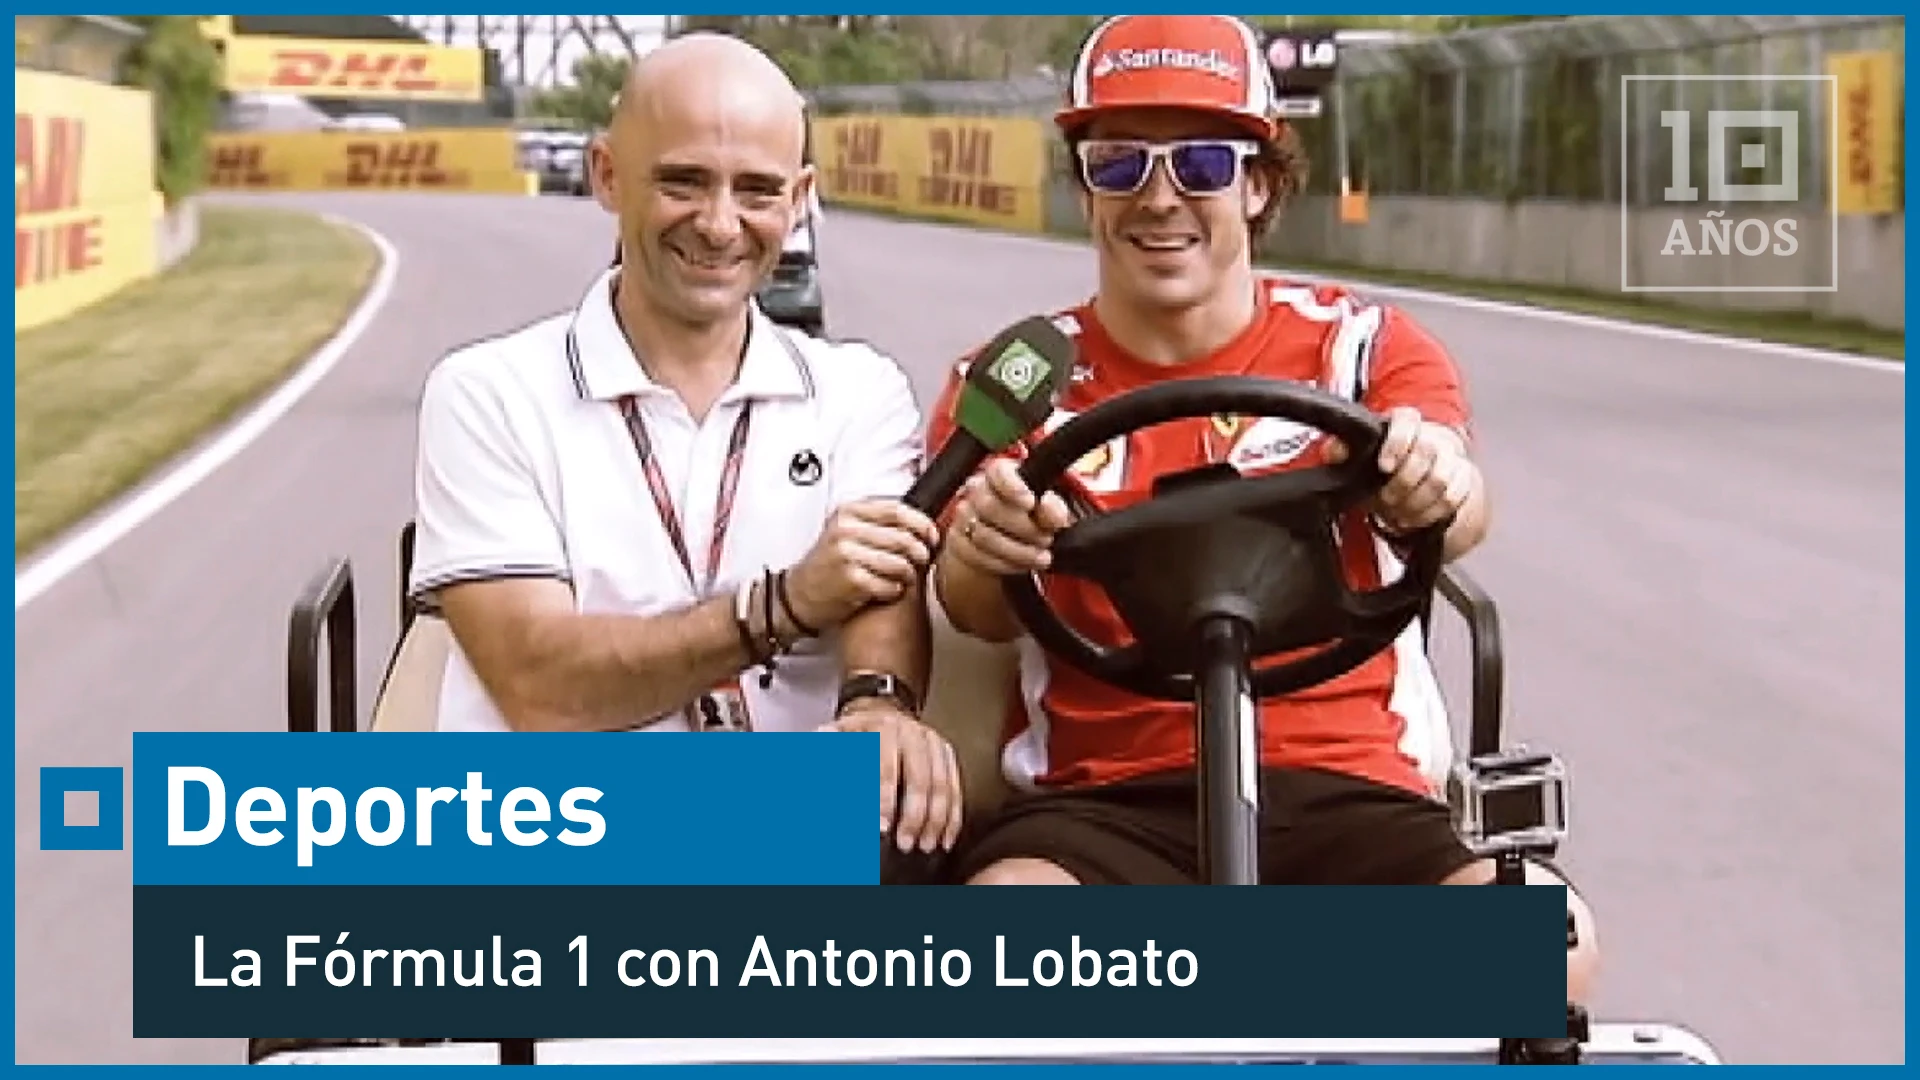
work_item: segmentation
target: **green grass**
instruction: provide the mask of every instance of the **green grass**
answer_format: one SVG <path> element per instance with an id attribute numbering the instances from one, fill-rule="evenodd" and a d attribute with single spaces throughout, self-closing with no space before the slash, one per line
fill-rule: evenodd
<path id="1" fill-rule="evenodd" d="M 102 505 L 141 483 L 164 464 L 280 383 L 341 326 L 368 287 L 380 259 L 374 246 L 358 232 L 309 215 L 266 209 L 202 207 L 199 243 L 191 254 L 167 272 L 130 287 L 61 321 L 16 336 L 16 560 L 21 560 Z"/>
<path id="2" fill-rule="evenodd" d="M 1617 294 L 1491 282 L 1352 265 L 1263 259 L 1264 266 L 1354 282 L 1415 288 L 1452 295 L 1578 313 L 1715 334 L 1826 349 L 1900 362 L 1904 362 L 1904 333 L 1878 329 L 1860 322 L 1792 314 L 1712 310 Z M 991 231 L 992 227 L 975 223 L 923 218 L 864 206 L 835 205 L 837 211 Z M 1085 231 L 1053 228 L 1045 234 L 1058 239 L 1086 242 Z"/>

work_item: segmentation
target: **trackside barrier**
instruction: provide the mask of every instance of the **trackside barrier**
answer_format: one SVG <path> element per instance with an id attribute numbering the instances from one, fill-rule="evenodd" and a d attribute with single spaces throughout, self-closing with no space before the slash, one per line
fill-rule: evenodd
<path id="1" fill-rule="evenodd" d="M 16 69 L 16 333 L 63 318 L 156 272 L 156 226 L 163 214 L 162 200 L 154 187 L 154 121 L 151 95 L 143 90 L 113 86 L 72 75 Z"/>
<path id="2" fill-rule="evenodd" d="M 373 133 L 365 132 L 319 131 L 217 134 L 208 138 L 207 187 L 217 190 L 298 191 L 406 190 L 536 195 L 537 178 L 520 170 L 514 133 L 508 129 L 471 129 L 447 128 Z"/>
<path id="3" fill-rule="evenodd" d="M 812 122 L 813 143 L 819 149 L 821 194 L 825 201 L 890 211 L 916 217 L 973 223 L 1033 234 L 1045 229 L 1048 180 L 1047 131 L 1034 119 L 1001 117 L 852 115 L 815 118 Z"/>

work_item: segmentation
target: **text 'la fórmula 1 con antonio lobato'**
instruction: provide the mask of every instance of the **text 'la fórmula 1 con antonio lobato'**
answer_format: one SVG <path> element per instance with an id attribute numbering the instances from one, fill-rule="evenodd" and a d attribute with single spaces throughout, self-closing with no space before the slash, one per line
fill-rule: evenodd
<path id="1" fill-rule="evenodd" d="M 547 964 L 538 949 L 508 950 L 499 934 L 481 948 L 448 950 L 349 947 L 350 932 L 342 932 L 323 955 L 318 934 L 288 935 L 285 940 L 284 985 L 299 986 L 310 968 L 334 987 L 541 987 Z M 821 949 L 786 949 L 780 961 L 764 935 L 757 935 L 738 967 L 738 987 L 961 987 L 971 984 L 975 965 L 970 951 L 948 947 L 936 957 L 933 935 L 928 934 L 921 949 L 843 949 L 830 938 Z M 1198 957 L 1189 949 L 1164 950 L 1151 938 L 1140 948 L 1095 949 L 1073 934 L 1065 949 L 1010 946 L 1006 935 L 996 935 L 992 946 L 994 987 L 1192 987 L 1198 980 Z M 572 938 L 560 966 L 578 987 L 589 986 L 595 969 L 629 987 L 719 987 L 723 967 L 719 952 L 708 948 L 648 951 L 630 947 L 612 956 L 611 970 L 593 968 L 587 936 Z M 235 949 L 227 972 L 209 971 L 205 934 L 193 939 L 196 987 L 258 987 L 264 977 L 262 953 L 250 948 Z"/>

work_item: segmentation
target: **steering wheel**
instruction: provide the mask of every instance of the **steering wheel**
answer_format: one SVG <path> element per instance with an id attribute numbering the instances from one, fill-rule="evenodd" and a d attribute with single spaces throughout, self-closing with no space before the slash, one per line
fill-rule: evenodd
<path id="1" fill-rule="evenodd" d="M 1257 700 L 1289 693 L 1347 674 L 1390 644 L 1427 607 L 1441 568 L 1446 520 L 1407 537 L 1400 580 L 1379 588 L 1355 591 L 1346 581 L 1335 531 L 1339 517 L 1379 491 L 1388 478 L 1376 465 L 1387 422 L 1367 408 L 1301 383 L 1237 376 L 1170 380 L 1112 398 L 1073 418 L 1035 446 L 1019 471 L 1032 492 L 1057 490 L 1067 469 L 1109 440 L 1173 420 L 1221 415 L 1267 417 L 1318 430 L 1339 439 L 1349 450 L 1346 461 L 1246 477 L 1226 463 L 1161 478 L 1149 499 L 1122 509 L 1083 517 L 1054 537 L 1050 572 L 1100 585 L 1135 640 L 1123 647 L 1097 645 L 1066 624 L 1040 591 L 1037 574 L 1002 579 L 1011 606 L 1029 634 L 1047 651 L 1094 679 L 1143 697 L 1191 703 L 1207 660 L 1201 641 L 1206 624 L 1226 618 L 1246 628 L 1252 691 Z M 1324 645 L 1324 649 L 1260 667 L 1260 659 Z"/>

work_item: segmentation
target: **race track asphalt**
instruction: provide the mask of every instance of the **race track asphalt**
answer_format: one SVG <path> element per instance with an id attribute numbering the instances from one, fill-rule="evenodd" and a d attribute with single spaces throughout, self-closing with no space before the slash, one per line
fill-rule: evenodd
<path id="1" fill-rule="evenodd" d="M 1559 750 L 1572 766 L 1574 839 L 1564 861 L 1600 913 L 1605 960 L 1602 1018 L 1681 1022 L 1708 1037 L 1731 1062 L 1897 1062 L 1904 1059 L 1903 376 L 1742 349 L 1554 322 L 1424 300 L 1405 304 L 1459 354 L 1477 406 L 1487 471 L 1498 493 L 1496 534 L 1468 565 L 1499 600 L 1506 630 L 1511 731 Z M 129 765 L 134 730 L 274 730 L 284 726 L 284 626 L 293 597 L 329 557 L 350 556 L 360 588 L 362 707 L 372 692 L 393 631 L 394 531 L 409 513 L 413 412 L 424 372 L 448 347 L 569 306 L 609 252 L 609 221 L 586 201 L 379 196 L 278 199 L 358 218 L 390 238 L 403 260 L 393 297 L 343 363 L 272 430 L 232 462 L 17 615 L 17 1042 L 19 1062 L 240 1062 L 241 1043 L 132 1040 L 130 859 L 126 854 L 37 852 L 37 768 L 46 765 Z M 1091 256 L 1075 245 L 833 214 L 824 241 L 832 331 L 872 341 L 910 366 L 925 404 L 949 361 L 1021 314 L 1075 300 L 1091 288 Z M 1451 992 L 1438 927 L 1434 957 L 1411 958 L 1405 976 Z M 1442 656 L 1461 656 L 1451 631 Z"/>

